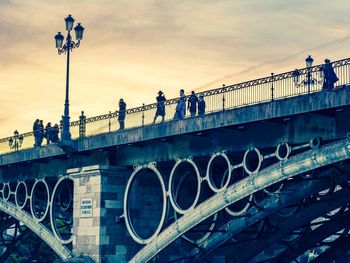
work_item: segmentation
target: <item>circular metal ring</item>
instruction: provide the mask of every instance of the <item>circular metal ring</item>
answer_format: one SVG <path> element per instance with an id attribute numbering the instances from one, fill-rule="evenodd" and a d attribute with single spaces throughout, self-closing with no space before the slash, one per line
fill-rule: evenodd
<path id="1" fill-rule="evenodd" d="M 230 161 L 228 157 L 225 153 L 219 152 L 221 153 L 217 153 L 213 154 L 208 163 L 207 167 L 206 176 L 210 189 L 216 193 L 226 189 L 230 182 L 231 178 L 232 171 L 232 167 Z M 211 176 L 211 166 L 212 162 L 218 157 L 222 157 L 226 162 L 228 167 L 228 174 L 226 177 L 226 182 L 221 182 L 221 187 L 219 188 L 216 187 L 214 183 L 213 183 L 210 174 Z"/>
<path id="2" fill-rule="evenodd" d="M 252 194 L 247 198 L 249 198 L 246 204 L 241 210 L 237 212 L 233 211 L 229 208 L 229 206 L 226 207 L 225 210 L 229 215 L 234 216 L 239 216 L 246 212 L 248 209 L 253 199 L 253 194 Z"/>
<path id="3" fill-rule="evenodd" d="M 282 143 L 278 144 L 277 148 L 276 149 L 275 154 L 278 160 L 280 160 L 280 161 L 288 159 L 288 158 L 290 154 L 292 149 L 291 149 L 290 145 L 286 142 L 284 143 Z M 285 155 L 283 156 L 281 156 L 281 152 L 280 154 L 281 148 L 286 148 L 284 149 L 285 151 Z"/>
<path id="4" fill-rule="evenodd" d="M 61 183 L 65 180 L 73 180 L 68 176 L 64 176 L 59 179 L 55 185 L 54 189 L 53 190 L 51 199 L 50 204 L 50 220 L 52 232 L 53 232 L 57 240 L 62 244 L 68 244 L 73 241 L 72 240 L 73 237 L 72 234 L 70 238 L 66 240 L 61 237 L 56 228 L 56 225 L 54 221 L 54 203 L 56 195 L 57 190 Z"/>
<path id="5" fill-rule="evenodd" d="M 8 201 L 10 197 L 11 193 L 11 191 L 9 183 L 4 183 L 3 188 L 2 195 L 5 201 Z"/>
<path id="6" fill-rule="evenodd" d="M 169 196 L 170 202 L 175 211 L 179 213 L 180 214 L 184 214 L 193 209 L 196 205 L 198 201 L 200 196 L 201 186 L 201 178 L 199 170 L 197 166 L 192 159 L 181 159 L 176 162 L 171 171 L 169 181 Z M 174 198 L 174 195 L 172 189 L 173 179 L 175 172 L 177 168 L 181 163 L 185 163 L 185 162 L 189 163 L 194 169 L 196 174 L 197 180 L 197 192 L 194 200 L 192 204 L 189 208 L 185 209 L 180 208 Z"/>
<path id="7" fill-rule="evenodd" d="M 124 216 L 127 229 L 129 233 L 134 241 L 140 244 L 147 244 L 151 242 L 159 233 L 165 221 L 166 214 L 167 210 L 167 204 L 166 195 L 167 197 L 166 191 L 165 184 L 162 177 L 160 173 L 153 164 L 147 164 L 149 165 L 138 166 L 133 172 L 130 177 L 126 186 L 126 188 L 124 196 Z M 163 196 L 163 208 L 160 222 L 156 230 L 151 237 L 144 239 L 139 236 L 134 229 L 131 222 L 130 222 L 128 206 L 128 196 L 132 183 L 138 172 L 143 169 L 148 169 L 154 172 L 156 175 L 160 183 Z"/>
<path id="8" fill-rule="evenodd" d="M 202 243 L 207 239 L 208 239 L 210 235 L 211 235 L 214 228 L 216 224 L 217 216 L 218 218 L 218 213 L 216 213 L 211 217 L 213 217 L 212 222 L 208 230 L 204 235 L 205 236 L 198 238 L 200 239 L 194 240 L 186 236 L 186 233 L 181 236 L 181 238 L 185 239 L 188 242 L 192 244 L 198 245 Z M 176 212 L 174 216 L 176 222 L 177 219 Z"/>
<path id="9" fill-rule="evenodd" d="M 62 209 L 62 210 L 67 211 L 71 205 L 73 200 L 73 198 L 72 191 L 70 187 L 67 187 L 69 200 L 65 205 L 65 203 L 62 197 L 66 195 L 67 194 L 61 192 L 64 188 L 62 186 L 59 190 L 58 194 L 58 198 L 59 204 Z"/>
<path id="10" fill-rule="evenodd" d="M 319 147 L 321 143 L 321 138 L 319 137 L 315 137 L 317 138 L 312 138 L 309 143 L 310 148 L 314 149 L 319 148 Z"/>
<path id="11" fill-rule="evenodd" d="M 199 245 L 200 244 L 206 240 L 211 234 L 216 224 L 218 213 L 215 213 L 213 217 L 212 222 L 209 228 L 208 232 L 206 232 L 204 236 L 196 240 L 194 240 L 186 236 L 186 233 L 181 236 L 184 239 L 190 243 Z M 185 178 L 185 176 L 182 176 L 180 179 L 178 184 L 176 188 L 175 194 L 175 198 L 177 198 L 179 190 L 183 181 Z M 177 214 L 175 210 L 174 215 L 175 222 L 177 219 Z"/>
<path id="12" fill-rule="evenodd" d="M 15 195 L 15 202 L 18 208 L 23 209 L 25 206 L 27 202 L 28 196 L 28 191 L 26 183 L 23 181 L 19 181 L 16 186 Z M 25 197 L 24 201 L 19 200 L 19 191 L 21 191 L 21 186 L 23 191 L 24 189 L 24 193 L 22 193 Z M 21 204 L 22 202 L 22 206 Z"/>
<path id="13" fill-rule="evenodd" d="M 36 180 L 32 188 L 30 198 L 30 208 L 32 216 L 37 222 L 39 222 L 43 221 L 48 213 L 50 204 L 50 196 L 49 187 L 45 180 L 43 179 L 39 179 L 37 180 Z M 44 214 L 40 217 L 37 217 L 36 213 L 34 206 L 35 199 L 36 199 L 34 194 L 36 189 L 40 184 L 43 184 L 46 192 L 47 199 L 46 201 L 47 203 Z"/>
<path id="14" fill-rule="evenodd" d="M 244 155 L 243 162 L 243 167 L 246 172 L 250 175 L 259 171 L 260 168 L 263 160 L 263 157 L 258 149 L 255 146 L 255 148 L 247 150 L 246 151 Z M 248 164 L 247 165 L 248 154 L 251 152 L 255 152 L 257 155 L 258 159 L 258 163 L 256 168 L 252 171 Z"/>

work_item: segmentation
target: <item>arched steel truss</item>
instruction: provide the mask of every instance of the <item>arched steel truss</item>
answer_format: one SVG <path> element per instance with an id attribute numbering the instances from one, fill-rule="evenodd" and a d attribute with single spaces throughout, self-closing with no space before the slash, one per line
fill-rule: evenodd
<path id="1" fill-rule="evenodd" d="M 41 238 L 62 260 L 67 260 L 73 257 L 72 252 L 64 245 L 66 245 L 72 242 L 72 237 L 70 234 L 69 238 L 63 239 L 58 231 L 55 220 L 56 214 L 55 210 L 57 205 L 61 207 L 60 216 L 64 213 L 70 218 L 74 217 L 71 211 L 65 211 L 67 207 L 65 205 L 62 209 L 62 202 L 58 202 L 57 199 L 68 198 L 73 198 L 73 189 L 68 189 L 66 188 L 62 190 L 62 186 L 68 181 L 73 182 L 71 177 L 65 175 L 55 180 L 51 178 L 45 179 L 41 178 L 27 182 L 21 181 L 9 183 L 2 183 L 2 189 L 0 189 L 0 210 L 21 222 L 28 228 Z M 40 210 L 36 207 L 39 202 L 42 202 Z M 38 200 L 38 195 L 42 195 L 43 200 Z M 69 207 L 72 208 L 72 200 L 69 200 Z M 31 184 L 31 190 L 26 186 Z M 68 194 L 63 190 L 68 190 L 70 194 Z M 46 226 L 47 221 L 51 222 Z"/>
<path id="2" fill-rule="evenodd" d="M 43 225 L 41 224 L 26 212 L 18 208 L 13 204 L 2 199 L 0 199 L 0 210 L 10 215 L 20 221 L 30 229 L 36 234 L 50 247 L 64 260 L 70 259 L 72 256 L 71 252 L 57 240 L 53 234 Z"/>
<path id="3" fill-rule="evenodd" d="M 184 234 L 193 227 L 231 204 L 249 196 L 267 187 L 294 176 L 322 167 L 345 160 L 350 158 L 350 146 L 349 139 L 343 139 L 328 144 L 319 148 L 315 148 L 296 155 L 272 165 L 256 173 L 251 175 L 222 191 L 217 193 L 213 196 L 200 204 L 177 220 L 163 231 L 159 235 L 146 245 L 132 258 L 130 262 L 146 262 L 156 255 L 177 238 Z"/>

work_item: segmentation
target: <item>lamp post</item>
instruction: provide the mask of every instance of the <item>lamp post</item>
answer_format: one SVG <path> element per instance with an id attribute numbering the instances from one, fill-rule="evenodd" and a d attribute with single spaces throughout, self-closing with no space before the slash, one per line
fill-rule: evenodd
<path id="1" fill-rule="evenodd" d="M 308 93 L 310 93 L 311 89 L 310 89 L 312 84 L 313 85 L 317 83 L 318 82 L 316 79 L 312 78 L 312 75 L 311 70 L 314 59 L 313 59 L 310 54 L 305 60 L 306 64 L 306 77 L 303 81 L 299 82 L 301 73 L 300 72 L 298 69 L 295 69 L 292 73 L 292 77 L 294 82 L 297 87 L 299 87 L 302 85 L 307 86 L 308 88 Z M 320 72 L 320 77 L 323 78 L 322 72 Z"/>
<path id="2" fill-rule="evenodd" d="M 69 75 L 70 55 L 70 51 L 74 49 L 79 47 L 80 41 L 83 37 L 84 26 L 83 28 L 80 23 L 74 28 L 76 37 L 76 42 L 73 41 L 70 33 L 73 28 L 74 22 L 75 21 L 71 15 L 67 15 L 69 16 L 65 18 L 66 30 L 68 31 L 66 41 L 66 42 L 63 46 L 64 36 L 59 31 L 55 38 L 56 46 L 59 55 L 63 54 L 67 54 L 66 80 L 66 89 L 64 109 L 64 114 L 62 117 L 62 126 L 61 141 L 67 141 L 71 140 L 71 134 L 69 128 L 69 118 L 70 120 L 69 113 Z"/>
<path id="3" fill-rule="evenodd" d="M 306 64 L 307 72 L 307 77 L 306 79 L 308 87 L 308 93 L 310 93 L 310 85 L 313 84 L 314 84 L 314 80 L 311 77 L 311 68 L 314 60 L 312 58 L 310 54 L 305 60 Z"/>
<path id="4" fill-rule="evenodd" d="M 18 151 L 21 146 L 23 142 L 23 136 L 18 134 L 20 133 L 16 130 L 14 132 L 14 136 L 9 139 L 9 146 L 10 148 L 16 150 L 14 151 Z"/>

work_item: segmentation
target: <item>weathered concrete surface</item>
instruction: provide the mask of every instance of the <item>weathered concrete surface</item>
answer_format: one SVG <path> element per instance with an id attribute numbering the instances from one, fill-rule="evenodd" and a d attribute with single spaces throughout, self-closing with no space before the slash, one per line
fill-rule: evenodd
<path id="1" fill-rule="evenodd" d="M 124 166 L 155 161 L 169 161 L 179 157 L 196 156 L 205 156 L 215 151 L 226 150 L 234 152 L 243 151 L 250 147 L 274 147 L 279 143 L 287 141 L 296 144 L 306 142 L 312 138 L 319 136 L 326 140 L 344 137 L 347 131 L 350 131 L 350 124 L 347 120 L 350 109 L 350 89 L 343 88 L 328 92 L 322 92 L 239 108 L 212 113 L 201 117 L 190 118 L 179 121 L 172 121 L 159 124 L 103 134 L 82 139 L 76 140 L 77 151 L 67 156 L 56 144 L 7 154 L 0 156 L 0 178 L 18 177 L 31 175 L 35 177 L 39 174 L 43 176 L 55 176 L 70 168 L 92 165 L 111 165 Z"/>

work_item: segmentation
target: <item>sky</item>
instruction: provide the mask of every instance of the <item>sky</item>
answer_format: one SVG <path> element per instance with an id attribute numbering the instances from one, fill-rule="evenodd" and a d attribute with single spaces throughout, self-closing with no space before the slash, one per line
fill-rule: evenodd
<path id="1" fill-rule="evenodd" d="M 58 31 L 66 36 L 64 18 L 69 14 L 86 28 L 79 48 L 72 51 L 70 67 L 70 110 L 71 120 L 77 120 L 82 109 L 87 117 L 103 114 L 116 110 L 120 97 L 125 100 L 128 108 L 153 103 L 158 91 L 162 90 L 168 98 L 177 97 L 180 89 L 184 89 L 187 95 L 193 90 L 199 91 L 262 77 L 304 67 L 306 57 L 312 54 L 315 64 L 321 64 L 325 59 L 338 60 L 349 56 L 350 36 L 350 0 L 295 0 L 291 1 L 271 0 L 121 0 L 62 0 L 58 1 L 40 0 L 0 0 L 0 100 L 0 137 L 10 136 L 16 128 L 20 133 L 30 131 L 36 117 L 54 123 L 59 121 L 63 112 L 66 76 L 66 56 L 57 54 L 54 38 Z"/>

